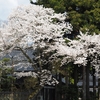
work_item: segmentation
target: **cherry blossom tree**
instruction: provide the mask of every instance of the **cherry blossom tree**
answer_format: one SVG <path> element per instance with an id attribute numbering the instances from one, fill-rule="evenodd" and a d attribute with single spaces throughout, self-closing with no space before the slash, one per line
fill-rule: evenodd
<path id="1" fill-rule="evenodd" d="M 14 67 L 18 65 L 21 67 L 22 66 L 33 66 L 34 70 L 36 70 L 36 72 L 32 72 L 22 73 L 24 72 L 18 73 L 14 73 L 15 75 L 19 77 L 26 76 L 39 77 L 40 79 L 40 84 L 42 85 L 46 84 L 53 85 L 58 82 L 53 78 L 51 72 L 46 69 L 38 68 L 34 62 L 32 58 L 28 53 L 30 50 L 34 51 L 38 49 L 41 50 L 42 48 L 43 52 L 41 55 L 40 54 L 40 52 L 38 52 L 38 56 L 35 57 L 39 62 L 41 68 L 41 63 L 43 60 L 43 63 L 47 63 L 47 60 L 45 59 L 42 60 L 40 56 L 45 56 L 44 55 L 44 54 L 48 54 L 49 52 L 54 51 L 54 55 L 53 53 L 49 58 L 48 61 L 52 62 L 53 60 L 51 59 L 58 60 L 59 62 L 58 56 L 63 56 L 61 59 L 61 65 L 58 66 L 62 66 L 66 63 L 73 62 L 73 64 L 76 64 L 80 66 L 83 66 L 83 68 L 87 68 L 88 63 L 90 63 L 90 67 L 94 67 L 96 71 L 96 76 L 97 74 L 99 78 L 100 57 L 100 35 L 93 35 L 82 34 L 82 33 L 79 35 L 77 40 L 68 40 L 71 41 L 67 44 L 65 43 L 66 39 L 63 39 L 63 33 L 70 33 L 72 30 L 72 26 L 68 23 L 65 22 L 66 14 L 56 14 L 53 9 L 49 8 L 44 8 L 43 6 L 35 5 L 30 5 L 26 6 L 23 6 L 19 7 L 13 11 L 9 17 L 7 25 L 6 25 L 2 28 L 0 28 L 0 56 L 3 57 L 7 55 L 12 59 L 12 64 L 9 65 Z M 12 55 L 13 50 L 18 52 L 13 56 Z M 86 95 L 86 89 L 83 94 Z M 84 100 L 87 98 L 84 95 Z M 84 79 L 86 79 L 86 76 L 84 76 Z M 84 86 L 85 88 L 85 84 L 84 82 Z M 17 59 L 17 64 L 16 62 Z"/>
<path id="2" fill-rule="evenodd" d="M 84 73 L 83 78 L 83 100 L 86 100 L 87 91 L 90 92 L 88 91 L 90 90 L 86 90 L 86 86 L 88 84 L 89 87 L 89 83 L 88 83 L 86 84 L 86 78 L 87 80 L 89 76 L 90 75 L 86 76 L 86 71 L 89 67 L 93 67 L 94 68 L 96 72 L 95 73 L 96 77 L 97 75 L 99 79 L 100 78 L 100 74 L 99 76 L 100 70 L 100 35 L 90 35 L 84 34 L 80 32 L 80 34 L 77 38 L 77 40 L 69 40 L 70 42 L 66 45 L 68 46 L 63 46 L 60 48 L 58 48 L 58 54 L 55 55 L 60 55 L 64 56 L 63 60 L 62 61 L 62 65 L 66 63 L 73 62 L 73 64 L 77 65 L 82 67 L 83 65 L 83 75 Z"/>
<path id="3" fill-rule="evenodd" d="M 77 40 L 69 40 L 70 42 L 66 45 L 68 46 L 63 46 L 63 44 L 61 48 L 58 48 L 58 53 L 59 55 L 63 55 L 65 56 L 62 62 L 62 64 L 66 63 L 67 62 L 72 62 L 72 60 L 74 64 L 77 64 L 81 66 L 82 64 L 82 66 L 86 66 L 88 62 L 88 61 L 92 61 L 90 63 L 92 64 L 90 65 L 94 67 L 96 71 L 96 74 L 99 78 L 99 74 L 98 74 L 100 70 L 99 68 L 100 66 L 99 67 L 100 59 L 99 57 L 100 53 L 100 35 L 94 35 L 96 34 L 92 35 L 89 35 L 81 33 L 77 38 Z M 62 51 L 63 49 L 63 53 Z"/>
<path id="4" fill-rule="evenodd" d="M 16 59 L 19 61 L 16 65 L 21 65 L 19 66 L 25 65 L 23 66 L 32 65 L 34 69 L 38 71 L 39 67 L 38 69 L 37 67 L 30 56 L 29 56 L 27 51 L 31 49 L 34 51 L 35 50 L 38 48 L 43 49 L 41 48 L 45 48 L 44 52 L 46 53 L 52 51 L 50 50 L 55 50 L 58 45 L 59 48 L 59 45 L 64 45 L 66 44 L 63 38 L 62 39 L 63 33 L 70 33 L 71 30 L 72 32 L 72 26 L 68 23 L 65 22 L 66 14 L 56 14 L 53 9 L 49 8 L 44 8 L 43 6 L 35 5 L 29 5 L 25 6 L 20 6 L 11 13 L 9 17 L 7 25 L 5 25 L 5 27 L 0 29 L 0 56 L 9 55 L 9 57 Z M 15 50 L 22 52 L 18 54 L 18 52 L 13 58 L 11 54 L 11 53 Z M 36 75 L 32 73 L 27 73 L 28 75 L 25 74 L 25 76 L 31 75 L 29 74 Z M 37 73 L 36 76 L 42 76 Z M 23 76 L 21 72 L 19 76 Z M 48 71 L 47 72 L 50 76 L 50 72 Z M 14 62 L 13 64 L 13 68 L 15 66 Z M 37 56 L 40 58 L 40 55 Z M 42 71 L 42 68 L 41 69 Z M 51 76 L 50 77 L 51 79 Z M 42 83 L 42 80 L 41 81 Z"/>

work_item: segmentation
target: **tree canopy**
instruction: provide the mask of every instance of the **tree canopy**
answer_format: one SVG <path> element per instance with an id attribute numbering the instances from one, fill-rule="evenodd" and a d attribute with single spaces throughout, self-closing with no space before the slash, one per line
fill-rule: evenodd
<path id="1" fill-rule="evenodd" d="M 35 5 L 28 5 L 26 6 L 21 6 L 14 10 L 9 17 L 8 23 L 4 28 L 0 28 L 0 56 L 5 56 L 3 55 L 9 54 L 9 57 L 13 58 L 11 54 L 15 50 L 20 51 L 19 54 L 17 52 L 15 57 L 14 55 L 14 59 L 16 59 L 20 62 L 18 62 L 18 66 L 22 67 L 23 66 L 27 66 L 32 65 L 35 70 L 42 72 L 42 68 L 38 68 L 38 66 L 35 66 L 35 64 L 32 59 L 32 57 L 30 57 L 27 51 L 31 50 L 35 51 L 37 48 L 44 49 L 43 53 L 47 53 L 51 51 L 55 51 L 57 46 L 62 45 L 66 45 L 65 41 L 64 43 L 63 34 L 65 32 L 69 33 L 71 29 L 72 31 L 70 24 L 68 23 L 66 27 L 65 17 L 66 18 L 65 14 L 59 14 L 55 13 L 53 9 L 49 8 L 44 8 L 43 6 Z M 20 75 L 20 76 L 33 74 L 35 76 L 43 76 L 38 73 L 37 74 L 29 73 L 24 74 L 23 72 L 18 74 Z M 46 74 L 47 72 L 49 76 L 50 75 L 50 71 L 49 73 L 46 69 Z M 13 67 L 14 67 L 16 63 L 13 62 Z M 40 58 L 40 55 L 38 55 L 37 58 Z M 45 71 L 44 69 L 43 71 Z M 40 79 L 42 79 L 41 77 Z M 38 70 L 39 69 L 41 70 Z M 17 73 L 16 74 L 17 76 Z M 50 77 L 51 79 L 51 76 Z"/>
<path id="2" fill-rule="evenodd" d="M 94 67 L 97 73 L 97 76 L 99 71 L 100 65 L 100 35 L 92 35 L 94 36 L 90 35 L 87 35 L 88 33 L 84 35 L 85 34 L 80 33 L 82 34 L 78 35 L 78 40 L 72 40 L 66 45 L 68 46 L 62 46 L 61 48 L 57 48 L 60 50 L 58 50 L 58 54 L 56 55 L 60 54 L 59 55 L 65 56 L 63 60 L 62 59 L 62 64 L 69 63 L 69 62 L 73 62 L 73 64 L 76 64 L 80 66 L 85 66 L 89 67 L 87 66 L 89 61 L 91 65 L 91 67 Z"/>
<path id="3" fill-rule="evenodd" d="M 79 0 L 45 0 L 47 1 L 43 0 L 38 0 L 37 2 L 38 4 L 42 4 L 46 7 L 50 7 L 54 9 L 55 11 L 60 13 L 65 12 L 69 13 L 68 14 L 67 19 L 68 22 L 69 20 L 75 29 L 76 30 L 80 30 L 85 33 L 85 32 L 89 31 L 90 33 L 88 34 L 93 34 L 94 32 L 98 34 L 99 34 L 100 28 L 100 7 L 99 3 L 100 5 L 100 0 L 83 0 L 85 1 Z"/>

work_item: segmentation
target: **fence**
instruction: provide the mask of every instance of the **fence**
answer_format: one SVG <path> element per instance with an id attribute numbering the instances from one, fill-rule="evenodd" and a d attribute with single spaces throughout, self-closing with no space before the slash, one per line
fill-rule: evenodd
<path id="1" fill-rule="evenodd" d="M 29 100 L 29 95 L 30 95 L 32 91 L 23 91 L 13 92 L 9 92 L 5 91 L 7 92 L 3 91 L 1 92 L 0 93 L 0 100 Z"/>

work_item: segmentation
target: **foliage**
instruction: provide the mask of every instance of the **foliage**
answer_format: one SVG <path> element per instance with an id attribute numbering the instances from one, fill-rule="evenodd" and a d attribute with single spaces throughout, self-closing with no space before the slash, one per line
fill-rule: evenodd
<path id="1" fill-rule="evenodd" d="M 42 0 L 38 0 L 37 2 L 38 4 L 42 4 L 46 7 L 52 7 L 55 11 L 60 13 L 65 12 L 69 13 L 68 14 L 67 19 L 67 21 L 70 21 L 74 28 L 79 30 L 79 29 L 84 33 L 88 31 L 89 31 L 89 34 L 93 34 L 94 32 L 98 34 L 99 34 L 100 30 L 100 5 L 99 6 L 100 0 L 83 0 L 85 1 L 79 0 L 46 0 L 48 1 Z"/>
<path id="2" fill-rule="evenodd" d="M 8 58 L 4 58 L 3 57 L 2 62 L 7 62 L 11 60 Z"/>
<path id="3" fill-rule="evenodd" d="M 5 90 L 11 91 L 12 89 L 12 85 L 14 84 L 14 80 L 15 80 L 13 76 L 13 68 L 1 67 L 0 70 L 0 90 L 6 91 Z"/>
<path id="4" fill-rule="evenodd" d="M 1 60 L 2 66 L 3 66 L 7 64 L 10 60 L 10 58 L 4 58 Z"/>
<path id="5" fill-rule="evenodd" d="M 24 83 L 25 87 L 27 90 L 34 89 L 36 88 L 36 85 L 39 85 L 37 78 L 31 77 L 27 77 L 24 79 Z"/>
<path id="6" fill-rule="evenodd" d="M 37 2 L 38 4 L 42 4 L 46 7 L 50 7 L 54 9 L 57 13 L 61 12 L 62 13 L 66 10 L 66 6 L 65 8 L 63 0 L 58 0 L 60 1 L 56 0 L 38 0 Z"/>

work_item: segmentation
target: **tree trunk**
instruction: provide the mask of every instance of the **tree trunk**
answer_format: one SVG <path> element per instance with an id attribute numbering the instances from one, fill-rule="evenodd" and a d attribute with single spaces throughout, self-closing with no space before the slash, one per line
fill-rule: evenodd
<path id="1" fill-rule="evenodd" d="M 68 88 L 69 80 L 68 72 L 66 72 L 65 80 L 66 84 L 66 88 L 67 86 Z"/>
<path id="2" fill-rule="evenodd" d="M 94 99 L 92 100 L 96 100 L 96 80 L 95 73 L 95 69 L 93 69 L 93 95 Z"/>
<path id="3" fill-rule="evenodd" d="M 58 99 L 57 96 L 58 95 L 57 88 L 57 83 L 55 86 L 55 100 Z M 58 76 L 57 71 L 55 76 L 58 81 L 57 76 Z"/>
<path id="4" fill-rule="evenodd" d="M 83 66 L 83 100 L 86 100 L 86 68 L 87 67 Z"/>
<path id="5" fill-rule="evenodd" d="M 89 76 L 90 68 L 90 64 L 89 62 L 86 68 L 86 99 L 89 100 L 90 100 L 89 87 Z"/>
<path id="6" fill-rule="evenodd" d="M 61 88 L 62 86 L 62 77 L 60 73 L 59 74 L 59 84 Z M 61 100 L 62 98 L 62 91 L 61 89 L 58 100 Z"/>
<path id="7" fill-rule="evenodd" d="M 98 80 L 98 90 L 99 94 L 98 92 L 99 96 L 99 99 L 97 100 L 100 100 L 100 77 Z"/>
<path id="8" fill-rule="evenodd" d="M 75 65 L 74 70 L 74 85 L 77 86 L 77 76 L 78 78 L 77 73 L 77 65 Z"/>

